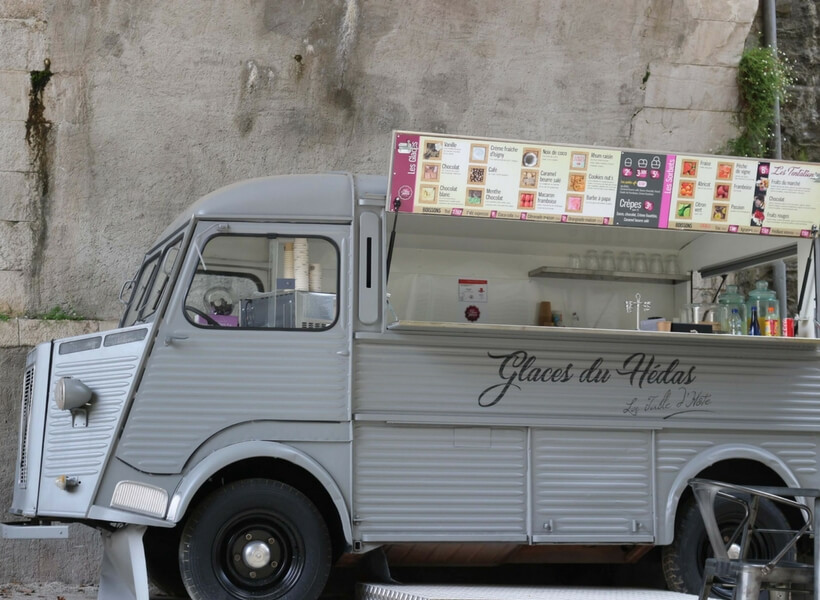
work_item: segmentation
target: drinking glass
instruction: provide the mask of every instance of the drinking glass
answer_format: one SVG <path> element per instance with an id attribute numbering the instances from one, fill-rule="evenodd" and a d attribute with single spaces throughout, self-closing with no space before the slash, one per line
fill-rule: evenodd
<path id="1" fill-rule="evenodd" d="M 579 269 L 582 267 L 582 263 L 580 255 L 575 253 L 569 254 L 568 261 L 569 267 L 573 269 Z"/>
<path id="2" fill-rule="evenodd" d="M 615 262 L 614 253 L 608 250 L 601 253 L 601 269 L 610 272 L 615 270 Z"/>
<path id="3" fill-rule="evenodd" d="M 617 266 L 618 271 L 624 272 L 628 272 L 632 271 L 632 258 L 629 252 L 624 251 L 619 253 L 618 257 Z"/>
<path id="4" fill-rule="evenodd" d="M 588 250 L 585 256 L 585 268 L 591 270 L 599 270 L 599 259 L 598 254 L 596 250 Z"/>
<path id="5" fill-rule="evenodd" d="M 644 273 L 648 272 L 648 266 L 646 254 L 641 252 L 633 254 L 633 268 L 635 272 Z"/>
<path id="6" fill-rule="evenodd" d="M 680 274 L 680 268 L 677 257 L 676 255 L 671 254 L 666 256 L 664 260 L 665 264 L 665 269 L 667 273 L 672 274 Z"/>
<path id="7" fill-rule="evenodd" d="M 660 254 L 651 254 L 649 258 L 649 272 L 656 274 L 660 274 L 664 271 L 662 258 Z"/>

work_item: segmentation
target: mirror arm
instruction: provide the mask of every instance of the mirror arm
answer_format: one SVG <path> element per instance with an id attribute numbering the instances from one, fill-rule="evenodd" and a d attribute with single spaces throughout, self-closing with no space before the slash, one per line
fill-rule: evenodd
<path id="1" fill-rule="evenodd" d="M 135 284 L 135 278 L 124 282 L 119 293 L 118 300 L 124 305 L 128 306 L 128 301 L 124 300 L 123 297 L 126 292 L 126 289 L 130 289 Z"/>

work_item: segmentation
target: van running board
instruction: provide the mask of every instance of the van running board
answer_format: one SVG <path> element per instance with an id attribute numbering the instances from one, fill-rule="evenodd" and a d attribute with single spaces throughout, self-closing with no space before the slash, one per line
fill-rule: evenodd
<path id="1" fill-rule="evenodd" d="M 356 596 L 357 600 L 521 600 L 525 598 L 529 600 L 695 600 L 697 596 L 667 591 L 646 589 L 620 589 L 592 587 L 468 586 L 460 585 L 402 585 L 365 583 L 359 585 Z"/>

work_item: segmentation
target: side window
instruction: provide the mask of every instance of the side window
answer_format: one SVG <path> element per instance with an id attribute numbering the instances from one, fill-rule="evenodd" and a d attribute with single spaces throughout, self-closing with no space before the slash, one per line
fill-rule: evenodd
<path id="1" fill-rule="evenodd" d="M 322 330 L 330 328 L 337 321 L 338 305 L 339 256 L 336 246 L 328 239 L 316 237 L 297 238 L 293 237 L 241 235 L 218 235 L 209 239 L 201 253 L 201 258 L 187 292 L 184 310 L 189 321 L 198 326 L 209 328 L 229 328 L 307 330 Z"/>
<path id="2" fill-rule="evenodd" d="M 179 255 L 179 251 L 182 239 L 180 238 L 171 245 L 164 252 L 160 266 L 147 291 L 144 304 L 141 309 L 141 320 L 146 320 L 154 314 L 164 293 L 173 270 Z"/>
<path id="3" fill-rule="evenodd" d="M 131 299 L 126 310 L 122 326 L 127 327 L 135 324 L 138 320 L 140 316 L 140 312 L 145 303 L 149 288 L 153 280 L 159 265 L 161 254 L 157 254 L 152 257 L 148 258 L 143 264 L 135 284 Z"/>
<path id="4" fill-rule="evenodd" d="M 122 326 L 126 327 L 136 323 L 148 321 L 155 313 L 165 290 L 179 254 L 182 238 L 180 237 L 173 241 L 160 253 L 156 253 L 145 260 L 136 281 L 133 293 L 122 322 Z"/>

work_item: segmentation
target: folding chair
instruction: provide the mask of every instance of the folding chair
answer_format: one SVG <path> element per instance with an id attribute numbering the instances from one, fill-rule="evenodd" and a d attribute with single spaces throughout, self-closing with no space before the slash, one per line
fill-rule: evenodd
<path id="1" fill-rule="evenodd" d="M 820 490 L 799 488 L 752 487 L 702 479 L 691 479 L 689 484 L 693 491 L 705 525 L 714 556 L 706 560 L 704 571 L 704 583 L 699 600 L 707 600 L 717 577 L 734 583 L 733 600 L 758 600 L 762 590 L 769 590 L 769 600 L 790 600 L 793 592 L 809 593 L 814 589 L 814 565 L 796 562 L 791 559 L 799 539 L 812 533 L 814 515 L 812 507 L 789 497 L 815 498 L 820 495 Z M 796 530 L 782 530 L 762 529 L 757 523 L 761 498 L 784 507 L 790 507 L 800 511 L 805 518 L 803 526 Z M 740 505 L 745 516 L 730 537 L 726 539 L 720 529 L 715 512 L 715 498 L 721 498 Z M 748 556 L 753 535 L 766 534 L 778 534 L 783 542 L 776 555 L 768 560 Z"/>

